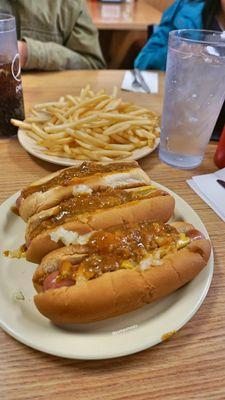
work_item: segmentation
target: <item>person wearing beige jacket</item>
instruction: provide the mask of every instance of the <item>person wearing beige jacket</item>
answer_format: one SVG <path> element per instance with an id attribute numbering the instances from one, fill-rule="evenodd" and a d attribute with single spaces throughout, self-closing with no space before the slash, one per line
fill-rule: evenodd
<path id="1" fill-rule="evenodd" d="M 22 69 L 28 70 L 32 69 L 45 70 L 86 69 L 99 69 L 105 67 L 105 62 L 103 58 L 99 43 L 97 30 L 92 21 L 87 9 L 86 0 L 0 0 L 0 12 L 7 12 L 14 15 L 16 19 L 18 44 Z"/>

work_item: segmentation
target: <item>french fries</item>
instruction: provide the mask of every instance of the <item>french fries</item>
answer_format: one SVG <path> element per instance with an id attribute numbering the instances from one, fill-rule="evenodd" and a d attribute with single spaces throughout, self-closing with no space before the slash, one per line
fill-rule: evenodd
<path id="1" fill-rule="evenodd" d="M 104 90 L 94 93 L 88 84 L 77 96 L 67 95 L 56 101 L 38 104 L 31 109 L 30 113 L 24 121 L 11 119 L 12 124 L 20 128 L 39 145 L 45 154 L 55 156 L 80 160 L 107 161 L 117 161 L 120 159 L 132 159 L 136 149 L 152 149 L 155 145 L 155 143 L 160 134 L 159 121 L 157 114 L 144 108 L 131 103 L 123 102 L 122 99 L 117 97 L 117 89 L 114 87 L 112 95 L 106 94 Z"/>

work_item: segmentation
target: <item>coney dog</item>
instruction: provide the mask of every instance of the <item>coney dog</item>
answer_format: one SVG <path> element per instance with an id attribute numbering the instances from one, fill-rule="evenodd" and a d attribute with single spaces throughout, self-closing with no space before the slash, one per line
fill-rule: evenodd
<path id="1" fill-rule="evenodd" d="M 93 232 L 80 244 L 66 246 L 56 250 L 46 256 L 36 270 L 33 277 L 33 283 L 37 293 L 34 297 L 35 304 L 41 314 L 57 324 L 78 323 L 82 324 L 102 320 L 113 317 L 132 311 L 161 298 L 173 292 L 193 279 L 207 264 L 211 249 L 210 242 L 197 230 L 190 224 L 183 222 L 178 222 L 171 224 L 142 222 L 138 224 L 130 224 L 115 228 Z"/>
<path id="2" fill-rule="evenodd" d="M 39 263 L 44 256 L 50 252 L 62 246 L 74 243 L 78 234 L 83 234 L 92 232 L 92 231 L 120 225 L 124 223 L 129 223 L 140 222 L 146 220 L 150 222 L 158 220 L 158 221 L 167 222 L 171 216 L 174 210 L 175 201 L 168 193 L 155 187 L 148 185 L 129 189 L 114 189 L 110 188 L 103 190 L 94 190 L 90 193 L 80 193 L 63 201 L 58 205 L 49 209 L 33 215 L 28 221 L 25 235 L 27 248 L 26 257 L 28 261 Z"/>
<path id="3" fill-rule="evenodd" d="M 136 187 L 151 184 L 150 179 L 146 173 L 141 169 L 136 161 L 101 163 L 95 162 L 84 162 L 79 166 L 74 166 L 58 171 L 39 180 L 34 182 L 29 186 L 22 190 L 21 194 L 17 200 L 16 204 L 19 215 L 26 221 L 34 214 L 57 205 L 62 201 L 82 191 L 91 192 L 90 190 L 108 187 L 117 188 L 123 188 Z"/>

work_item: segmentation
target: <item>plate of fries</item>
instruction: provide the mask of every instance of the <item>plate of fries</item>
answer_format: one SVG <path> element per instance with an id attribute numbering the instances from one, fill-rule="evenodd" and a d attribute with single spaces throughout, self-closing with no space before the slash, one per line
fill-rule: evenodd
<path id="1" fill-rule="evenodd" d="M 19 128 L 18 137 L 20 144 L 31 154 L 41 159 L 54 163 L 66 166 L 75 165 L 87 160 L 104 162 L 123 160 L 137 160 L 151 153 L 159 145 L 160 127 L 159 117 L 155 112 L 129 102 L 125 102 L 117 96 L 117 88 L 114 88 L 112 94 L 108 94 L 103 90 L 94 93 L 88 84 L 77 96 L 66 95 L 58 100 L 35 105 L 24 121 L 12 119 L 11 123 Z"/>

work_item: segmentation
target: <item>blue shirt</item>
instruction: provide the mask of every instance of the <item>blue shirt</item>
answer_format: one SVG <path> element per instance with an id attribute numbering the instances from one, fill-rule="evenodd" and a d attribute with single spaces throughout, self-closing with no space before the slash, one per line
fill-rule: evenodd
<path id="1" fill-rule="evenodd" d="M 205 2 L 204 0 L 197 1 L 181 0 L 175 0 L 175 2 L 164 12 L 159 26 L 156 27 L 155 31 L 147 43 L 143 48 L 136 59 L 134 64 L 135 68 L 138 68 L 142 70 L 151 69 L 166 70 L 166 62 L 168 47 L 168 39 L 170 31 L 180 29 L 203 29 L 202 12 Z"/>

